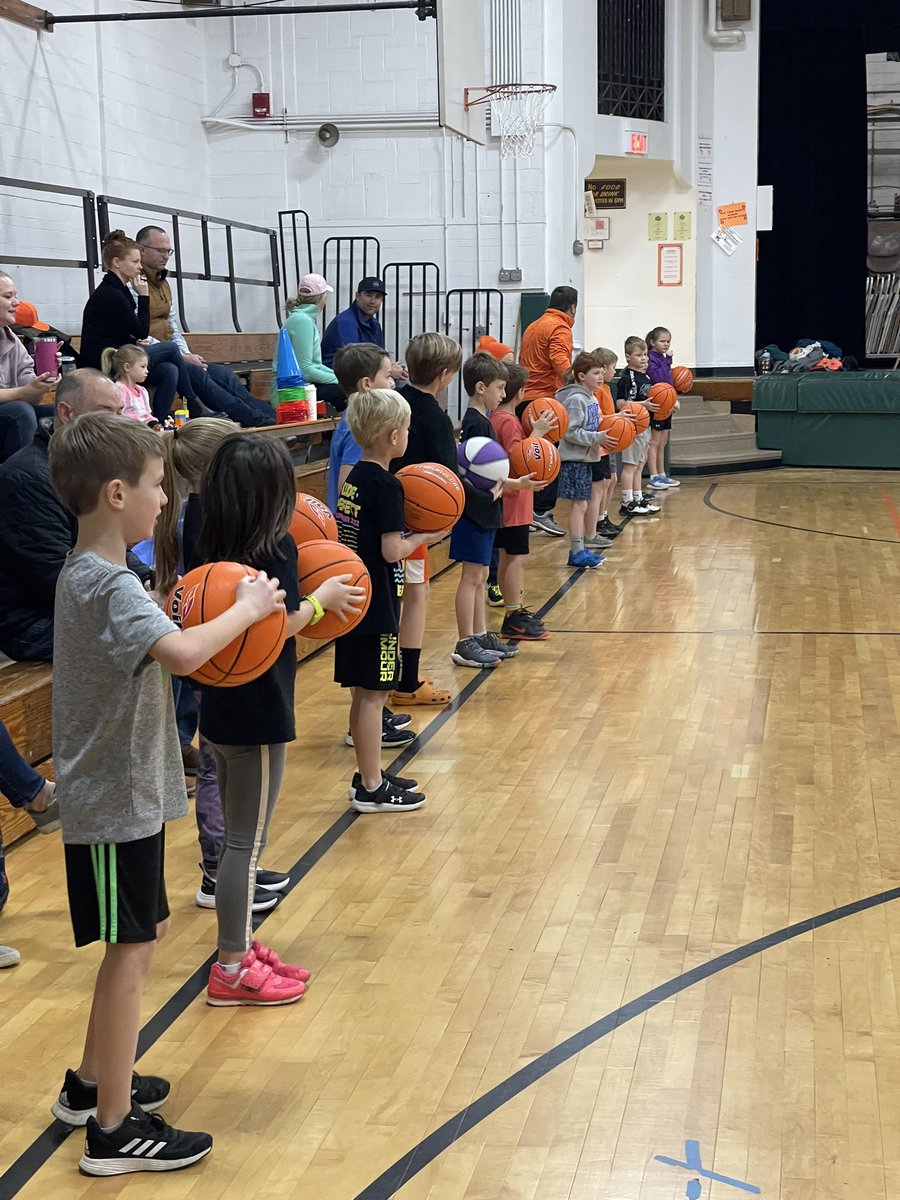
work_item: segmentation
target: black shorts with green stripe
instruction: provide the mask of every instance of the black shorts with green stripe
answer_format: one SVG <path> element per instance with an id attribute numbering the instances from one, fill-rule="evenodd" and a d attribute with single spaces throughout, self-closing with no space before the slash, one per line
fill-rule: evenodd
<path id="1" fill-rule="evenodd" d="M 163 828 L 157 834 L 131 842 L 103 844 L 68 844 L 64 845 L 69 905 L 76 946 L 84 946 L 96 941 L 111 943 L 141 943 L 153 941 L 157 938 L 157 925 L 169 916 L 164 874 L 165 832 Z"/>

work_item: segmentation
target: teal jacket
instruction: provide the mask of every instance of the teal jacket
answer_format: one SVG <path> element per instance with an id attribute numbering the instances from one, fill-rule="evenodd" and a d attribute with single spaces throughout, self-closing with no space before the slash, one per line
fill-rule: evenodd
<path id="1" fill-rule="evenodd" d="M 333 371 L 322 363 L 319 327 L 320 310 L 315 304 L 303 304 L 294 309 L 287 318 L 285 325 L 290 337 L 301 370 L 307 382 L 316 384 L 337 383 L 337 378 Z M 273 357 L 273 371 L 277 365 Z M 273 379 L 273 388 L 277 385 Z"/>

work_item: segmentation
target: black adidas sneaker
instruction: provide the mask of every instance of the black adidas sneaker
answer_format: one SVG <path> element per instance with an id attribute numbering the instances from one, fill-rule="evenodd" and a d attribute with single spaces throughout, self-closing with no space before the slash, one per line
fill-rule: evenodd
<path id="1" fill-rule="evenodd" d="M 97 1116 L 98 1085 L 84 1083 L 74 1070 L 67 1070 L 63 1087 L 58 1098 L 51 1107 L 53 1115 L 68 1125 L 78 1127 L 85 1126 L 89 1118 Z M 164 1104 L 170 1092 L 170 1082 L 158 1077 L 132 1074 L 132 1100 L 146 1112 L 152 1112 Z"/>
<path id="2" fill-rule="evenodd" d="M 79 1163 L 81 1172 L 94 1176 L 108 1176 L 147 1171 L 158 1172 L 184 1168 L 206 1156 L 212 1150 L 213 1140 L 210 1134 L 183 1131 L 167 1126 L 161 1117 L 144 1112 L 137 1103 L 133 1103 L 131 1111 L 120 1126 L 108 1133 L 103 1132 L 95 1119 L 90 1116 L 86 1126 L 85 1151 Z"/>

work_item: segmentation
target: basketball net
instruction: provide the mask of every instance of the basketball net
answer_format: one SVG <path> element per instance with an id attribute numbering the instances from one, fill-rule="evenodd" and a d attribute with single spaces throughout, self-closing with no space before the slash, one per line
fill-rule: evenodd
<path id="1" fill-rule="evenodd" d="M 550 100 L 557 89 L 553 84 L 505 84 L 489 86 L 483 89 L 466 89 L 466 110 L 478 104 L 490 103 L 492 117 L 496 117 L 500 131 L 501 157 L 505 159 L 527 158 L 533 154 L 535 138 Z"/>

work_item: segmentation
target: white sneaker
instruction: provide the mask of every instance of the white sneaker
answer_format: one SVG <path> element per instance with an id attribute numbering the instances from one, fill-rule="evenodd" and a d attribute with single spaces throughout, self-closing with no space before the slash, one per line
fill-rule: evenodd
<path id="1" fill-rule="evenodd" d="M 663 490 L 668 488 L 669 484 L 665 476 L 655 476 L 650 478 L 650 486 L 655 489 Z"/>
<path id="2" fill-rule="evenodd" d="M 667 475 L 664 476 L 666 485 L 671 488 L 680 486 L 680 480 Z"/>
<path id="3" fill-rule="evenodd" d="M 474 636 L 458 641 L 454 651 L 451 656 L 454 665 L 478 668 L 495 668 L 502 660 L 501 655 L 491 650 L 485 649 Z"/>
<path id="4" fill-rule="evenodd" d="M 566 536 L 565 530 L 560 527 L 553 519 L 549 513 L 541 514 L 535 513 L 532 520 L 533 526 L 540 531 L 555 537 L 562 537 Z"/>
<path id="5" fill-rule="evenodd" d="M 0 945 L 0 969 L 14 966 L 20 962 L 21 955 L 17 949 L 4 945 Z"/>

